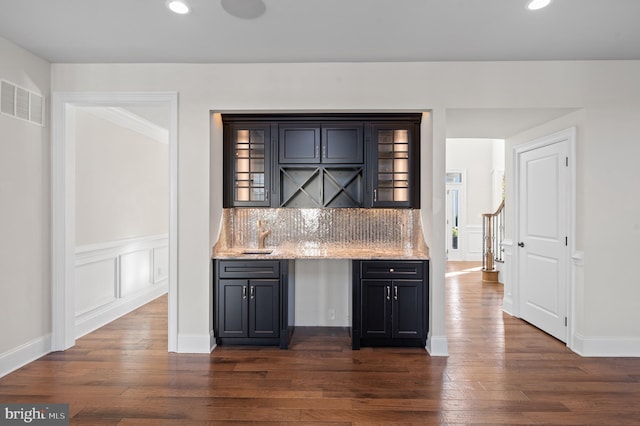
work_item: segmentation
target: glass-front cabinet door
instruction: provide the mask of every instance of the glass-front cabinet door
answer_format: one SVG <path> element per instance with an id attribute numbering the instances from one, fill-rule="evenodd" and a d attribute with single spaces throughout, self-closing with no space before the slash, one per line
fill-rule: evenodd
<path id="1" fill-rule="evenodd" d="M 227 187 L 226 198 L 233 207 L 250 206 L 257 207 L 270 205 L 271 147 L 271 125 L 267 123 L 236 123 L 229 127 L 230 139 L 227 145 L 232 152 L 228 157 L 232 163 L 230 169 L 232 174 L 229 180 L 232 187 Z"/>
<path id="2" fill-rule="evenodd" d="M 414 177 L 414 168 L 413 164 L 415 152 L 414 133 L 414 128 L 413 124 L 394 123 L 372 124 L 371 138 L 373 142 L 372 147 L 372 185 L 371 189 L 372 201 L 372 207 L 417 207 L 414 202 L 415 198 L 416 184 Z"/>

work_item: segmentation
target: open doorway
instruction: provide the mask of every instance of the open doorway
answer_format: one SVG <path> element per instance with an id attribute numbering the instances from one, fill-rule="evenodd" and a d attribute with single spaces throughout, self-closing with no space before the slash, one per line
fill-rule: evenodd
<path id="1" fill-rule="evenodd" d="M 505 154 L 504 140 L 481 138 L 448 138 L 446 142 L 446 225 L 445 234 L 447 242 L 447 260 L 452 261 L 482 261 L 483 249 L 483 232 L 482 215 L 496 210 L 502 200 L 502 178 L 504 174 Z"/>
<path id="2" fill-rule="evenodd" d="M 143 107 L 100 107 L 70 106 L 67 113 L 73 116 L 73 137 L 75 141 L 75 304 L 75 337 L 79 338 L 166 293 L 168 289 L 168 214 L 169 182 L 168 175 L 169 109 L 164 105 L 150 105 Z"/>
<path id="3" fill-rule="evenodd" d="M 76 281 L 78 273 L 76 269 L 76 139 L 76 113 L 78 108 L 94 108 L 130 110 L 149 108 L 162 110 L 167 118 L 168 124 L 167 128 L 168 148 L 167 158 L 168 176 L 168 238 L 166 248 L 167 253 L 168 309 L 168 351 L 177 351 L 177 95 L 173 93 L 128 94 L 124 93 L 63 93 L 53 95 L 53 147 L 52 151 L 53 203 L 52 321 L 52 351 L 64 350 L 74 345 L 77 334 L 76 302 L 83 295 L 77 294 Z M 164 272 L 147 270 L 148 274 Z M 136 289 L 131 287 L 126 290 L 135 293 Z M 161 257 L 161 250 L 155 252 Z"/>

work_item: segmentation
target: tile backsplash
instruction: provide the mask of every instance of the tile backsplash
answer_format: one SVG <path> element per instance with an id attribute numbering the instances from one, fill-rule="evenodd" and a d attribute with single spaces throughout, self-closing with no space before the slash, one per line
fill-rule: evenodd
<path id="1" fill-rule="evenodd" d="M 265 242 L 265 247 L 276 247 L 284 243 L 296 242 L 302 244 L 311 245 L 375 246 L 402 249 L 422 249 L 424 242 L 419 210 L 407 209 L 377 209 L 329 208 L 307 209 L 281 208 L 232 208 L 223 210 L 223 229 L 218 244 L 228 248 L 241 247 L 258 247 L 257 220 L 266 221 L 265 229 L 271 230 Z"/>

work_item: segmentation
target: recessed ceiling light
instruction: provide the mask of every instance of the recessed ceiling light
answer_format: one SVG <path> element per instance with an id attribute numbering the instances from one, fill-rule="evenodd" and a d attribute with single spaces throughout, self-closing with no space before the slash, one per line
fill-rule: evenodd
<path id="1" fill-rule="evenodd" d="M 166 4 L 169 9 L 175 13 L 180 14 L 185 14 L 189 13 L 190 9 L 187 3 L 183 0 L 168 0 Z"/>
<path id="2" fill-rule="evenodd" d="M 528 6 L 527 6 L 529 10 L 536 10 L 541 9 L 547 6 L 551 3 L 551 0 L 531 0 L 528 4 Z"/>

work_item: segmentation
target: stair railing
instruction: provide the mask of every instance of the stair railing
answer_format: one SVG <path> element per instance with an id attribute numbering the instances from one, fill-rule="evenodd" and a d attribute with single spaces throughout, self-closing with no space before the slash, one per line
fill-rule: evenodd
<path id="1" fill-rule="evenodd" d="M 487 271 L 491 271 L 495 270 L 495 262 L 503 262 L 503 249 L 501 245 L 504 238 L 504 223 L 505 215 L 504 210 L 505 202 L 503 200 L 497 210 L 493 213 L 487 213 L 483 214 L 483 270 Z"/>

